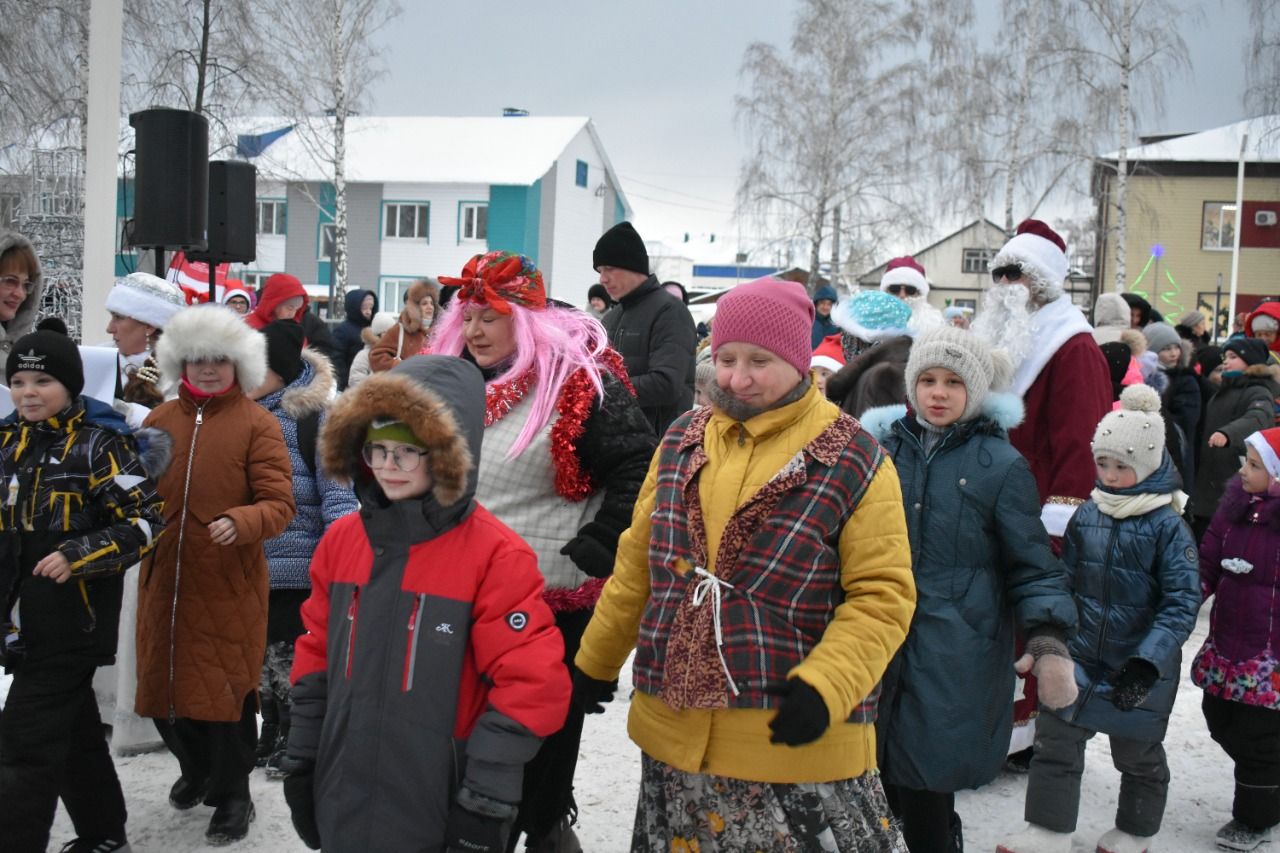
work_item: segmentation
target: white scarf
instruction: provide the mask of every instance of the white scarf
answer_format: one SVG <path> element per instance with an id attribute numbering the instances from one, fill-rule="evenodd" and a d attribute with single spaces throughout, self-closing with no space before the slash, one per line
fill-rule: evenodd
<path id="1" fill-rule="evenodd" d="M 1019 397 L 1024 397 L 1042 370 L 1065 342 L 1076 334 L 1092 332 L 1092 328 L 1078 307 L 1074 305 L 1069 295 L 1065 294 L 1048 303 L 1035 312 L 1032 318 L 1031 332 L 1035 345 L 1016 368 L 1011 391 Z"/>
<path id="2" fill-rule="evenodd" d="M 1122 519 L 1146 514 L 1162 506 L 1170 505 L 1180 516 L 1189 497 L 1179 489 L 1170 493 L 1146 493 L 1130 495 L 1118 495 L 1095 488 L 1091 494 L 1091 498 L 1102 513 L 1116 519 Z"/>

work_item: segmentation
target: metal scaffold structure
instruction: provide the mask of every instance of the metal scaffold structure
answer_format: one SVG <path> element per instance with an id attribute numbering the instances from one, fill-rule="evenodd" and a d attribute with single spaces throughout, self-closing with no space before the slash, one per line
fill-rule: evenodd
<path id="1" fill-rule="evenodd" d="M 30 165 L 31 181 L 23 196 L 15 227 L 31 240 L 41 264 L 45 285 L 39 316 L 56 316 L 63 319 L 73 340 L 81 341 L 82 311 L 82 262 L 84 247 L 83 155 L 79 150 L 70 148 L 32 149 Z"/>

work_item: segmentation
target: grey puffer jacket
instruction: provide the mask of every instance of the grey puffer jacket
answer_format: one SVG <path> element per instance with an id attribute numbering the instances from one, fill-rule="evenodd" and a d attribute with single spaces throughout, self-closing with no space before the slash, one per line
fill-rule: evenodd
<path id="1" fill-rule="evenodd" d="M 978 418 L 951 428 L 928 453 L 921 443 L 922 428 L 902 405 L 869 410 L 861 421 L 893 457 L 901 482 L 912 553 L 912 567 L 918 603 L 908 636 L 885 674 L 877 724 L 881 771 L 887 782 L 914 789 L 949 792 L 982 786 L 997 776 L 1005 760 L 1012 726 L 1014 625 L 1027 632 L 1044 630 L 1064 636 L 1074 630 L 1076 615 L 1065 567 L 1053 554 L 1042 522 L 1037 488 L 1026 461 L 1009 443 L 1004 430 L 1022 420 L 1022 404 L 1013 394 L 991 394 Z"/>
<path id="2" fill-rule="evenodd" d="M 30 285 L 26 296 L 12 319 L 7 321 L 0 321 L 0 357 L 7 356 L 14 342 L 34 329 L 45 285 L 44 279 L 37 255 L 35 272 L 30 276 Z M 15 231 L 0 232 L 0 256 L 11 249 L 18 248 L 29 248 L 35 254 L 34 246 L 28 238 Z"/>
<path id="3" fill-rule="evenodd" d="M 1076 665 L 1079 694 L 1076 704 L 1061 710 L 1046 711 L 1074 725 L 1099 732 L 1155 743 L 1164 737 L 1180 678 L 1181 649 L 1194 627 L 1200 602 L 1198 553 L 1189 527 L 1172 507 L 1166 505 L 1141 515 L 1118 519 L 1103 513 L 1092 499 L 1077 509 L 1064 536 L 1063 560 L 1072 574 L 1080 628 L 1068 645 Z M 1155 667 L 1160 677 L 1145 700 L 1130 711 L 1120 711 L 1112 702 L 1113 691 L 1109 679 L 1132 658 L 1142 659 Z M 1135 488 L 1115 492 L 1121 495 L 1168 494 L 1178 487 L 1177 474 L 1167 451 L 1160 468 Z"/>

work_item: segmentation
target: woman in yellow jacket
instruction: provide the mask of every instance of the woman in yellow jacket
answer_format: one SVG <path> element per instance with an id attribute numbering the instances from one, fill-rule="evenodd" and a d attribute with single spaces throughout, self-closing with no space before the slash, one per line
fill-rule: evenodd
<path id="1" fill-rule="evenodd" d="M 635 506 L 631 527 L 620 538 L 614 575 L 607 583 L 575 659 L 575 702 L 595 713 L 611 698 L 619 671 L 633 648 L 634 694 L 627 729 L 644 754 L 632 851 L 905 851 L 875 771 L 874 719 L 879 680 L 910 625 L 915 596 L 901 492 L 891 460 L 861 426 L 819 395 L 808 372 L 813 305 L 801 285 L 768 278 L 738 286 L 719 301 L 712 342 L 717 379 L 708 389 L 712 405 L 678 418 L 661 443 Z"/>

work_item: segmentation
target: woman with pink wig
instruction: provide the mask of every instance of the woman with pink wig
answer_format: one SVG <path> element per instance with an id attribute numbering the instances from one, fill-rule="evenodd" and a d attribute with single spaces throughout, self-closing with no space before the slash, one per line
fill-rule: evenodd
<path id="1" fill-rule="evenodd" d="M 609 347 L 603 325 L 585 312 L 548 301 L 541 273 L 526 256 L 494 251 L 470 259 L 459 278 L 440 277 L 440 285 L 460 288 L 436 326 L 428 348 L 433 353 L 459 355 L 478 364 L 486 379 L 486 416 L 476 498 L 535 549 L 545 584 L 544 594 L 564 638 L 566 665 L 572 661 L 606 578 L 612 573 L 618 537 L 630 524 L 632 510 L 657 441 L 635 398 L 620 355 Z M 578 811 L 571 792 L 583 722 L 582 710 L 574 707 L 561 731 L 547 739 L 525 770 L 523 797 L 509 844 L 524 832 L 528 851 L 580 851 L 571 827 Z"/>

